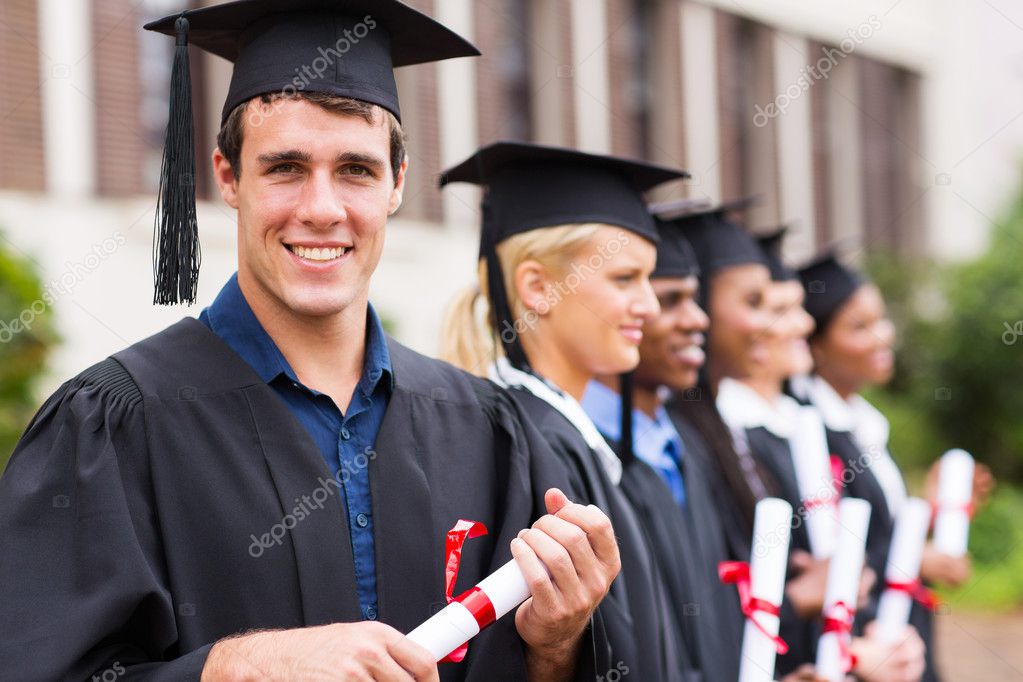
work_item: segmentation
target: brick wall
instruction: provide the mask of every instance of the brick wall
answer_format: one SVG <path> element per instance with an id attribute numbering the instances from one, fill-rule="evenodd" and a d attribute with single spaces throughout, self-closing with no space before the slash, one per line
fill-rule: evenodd
<path id="1" fill-rule="evenodd" d="M 39 191 L 46 189 L 41 108 L 41 81 L 37 23 L 37 0 L 4 0 L 0 6 L 0 100 L 0 188 Z"/>
<path id="2" fill-rule="evenodd" d="M 118 0 L 92 0 L 93 16 L 92 32 L 94 76 L 94 100 L 96 125 L 97 181 L 97 192 L 110 197 L 144 193 L 142 165 L 146 147 L 141 131 L 138 60 L 138 44 L 140 28 L 140 18 L 134 5 Z"/>

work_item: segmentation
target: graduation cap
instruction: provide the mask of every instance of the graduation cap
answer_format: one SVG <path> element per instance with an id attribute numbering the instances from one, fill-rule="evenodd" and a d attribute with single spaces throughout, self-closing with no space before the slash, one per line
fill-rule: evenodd
<path id="1" fill-rule="evenodd" d="M 155 303 L 195 302 L 199 257 L 194 185 L 195 163 L 194 157 L 190 76 L 187 45 L 191 44 L 234 63 L 232 79 L 222 113 L 222 125 L 236 106 L 262 94 L 277 93 L 290 97 L 305 91 L 343 96 L 381 106 L 401 120 L 393 68 L 408 65 L 480 54 L 474 46 L 436 21 L 397 0 L 238 0 L 207 7 L 184 11 L 144 25 L 146 29 L 176 37 L 176 45 L 171 80 L 170 112 L 163 159 L 154 240 Z"/>
<path id="2" fill-rule="evenodd" d="M 649 277 L 654 278 L 662 278 L 673 277 L 682 278 L 700 275 L 700 269 L 696 254 L 683 232 L 673 221 L 665 221 L 655 217 L 656 224 L 660 239 L 657 249 L 657 259 L 655 268 Z"/>
<path id="3" fill-rule="evenodd" d="M 766 265 L 766 257 L 752 236 L 744 229 L 730 219 L 727 213 L 748 205 L 753 200 L 749 198 L 695 211 L 681 212 L 664 209 L 664 205 L 656 206 L 664 211 L 657 216 L 682 232 L 695 252 L 701 275 L 705 280 L 723 268 L 752 263 Z"/>
<path id="4" fill-rule="evenodd" d="M 484 186 L 480 257 L 486 257 L 488 266 L 488 289 L 492 303 L 493 330 L 501 330 L 514 322 L 508 302 L 496 249 L 497 245 L 509 237 L 538 228 L 570 224 L 600 223 L 622 227 L 656 244 L 658 235 L 654 219 L 647 209 L 642 193 L 666 181 L 689 177 L 684 171 L 633 160 L 526 143 L 496 142 L 480 149 L 466 160 L 442 173 L 439 183 L 442 187 L 455 181 Z M 501 333 L 500 337 L 505 353 L 512 365 L 520 369 L 528 369 L 528 362 L 516 336 Z"/>
<path id="5" fill-rule="evenodd" d="M 757 242 L 763 253 L 771 273 L 772 281 L 779 282 L 795 281 L 799 279 L 799 275 L 791 268 L 786 265 L 782 257 L 782 246 L 785 236 L 788 231 L 788 226 L 780 226 L 774 230 L 756 237 Z"/>
<path id="6" fill-rule="evenodd" d="M 798 275 L 803 284 L 806 294 L 804 306 L 816 323 L 815 334 L 822 332 L 833 317 L 866 280 L 858 273 L 842 264 L 835 253 L 831 250 L 800 269 Z"/>

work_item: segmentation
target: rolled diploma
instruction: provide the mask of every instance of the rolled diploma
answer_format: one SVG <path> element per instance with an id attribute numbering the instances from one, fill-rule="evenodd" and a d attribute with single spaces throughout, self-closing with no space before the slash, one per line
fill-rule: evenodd
<path id="1" fill-rule="evenodd" d="M 829 567 L 824 604 L 824 614 L 828 615 L 836 603 L 842 602 L 854 610 L 858 600 L 860 579 L 864 564 L 865 544 L 871 510 L 870 504 L 863 499 L 846 498 L 840 501 L 838 542 Z M 841 682 L 845 677 L 845 672 L 842 668 L 841 646 L 838 632 L 827 632 L 822 635 L 819 641 L 816 666 L 818 676 L 834 682 Z"/>
<path id="2" fill-rule="evenodd" d="M 833 555 L 837 539 L 837 521 L 836 514 L 838 493 L 835 489 L 830 462 L 830 455 L 823 419 L 814 407 L 802 406 L 797 414 L 796 430 L 790 441 L 799 494 L 804 506 L 803 519 L 806 524 L 812 553 L 815 559 L 826 559 Z M 819 503 L 807 507 L 811 500 Z"/>
<path id="3" fill-rule="evenodd" d="M 908 583 L 915 581 L 918 577 L 930 520 L 930 504 L 919 498 L 910 498 L 902 507 L 896 521 L 884 576 L 887 582 Z M 899 638 L 909 621 L 912 604 L 912 596 L 904 591 L 884 589 L 879 600 L 877 616 L 879 637 L 885 642 L 894 642 Z"/>
<path id="4" fill-rule="evenodd" d="M 765 498 L 757 503 L 755 510 L 752 556 L 750 561 L 751 595 L 780 606 L 784 588 L 791 528 L 792 508 L 788 502 L 775 498 Z M 739 682 L 768 682 L 774 679 L 776 644 L 747 619 L 744 630 L 739 677 Z M 755 612 L 756 619 L 770 634 L 777 636 L 780 624 L 778 617 L 764 612 Z"/>
<path id="5" fill-rule="evenodd" d="M 439 661 L 480 632 L 480 628 L 470 611 L 460 603 L 452 602 L 407 635 L 409 639 L 424 647 Z M 524 577 L 515 561 L 511 560 L 477 585 L 489 598 L 494 608 L 497 620 L 527 599 L 531 594 Z"/>
<path id="6" fill-rule="evenodd" d="M 935 520 L 934 537 L 935 547 L 944 554 L 957 557 L 966 555 L 970 520 L 966 506 L 971 502 L 974 470 L 974 460 L 970 454 L 960 448 L 947 451 L 942 457 L 939 470 L 938 495 L 938 512 Z"/>

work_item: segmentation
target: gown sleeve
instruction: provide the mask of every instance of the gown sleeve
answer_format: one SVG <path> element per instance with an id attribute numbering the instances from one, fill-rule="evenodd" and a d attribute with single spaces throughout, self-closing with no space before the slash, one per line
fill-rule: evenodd
<path id="1" fill-rule="evenodd" d="M 494 427 L 497 442 L 507 449 L 507 489 L 501 492 L 505 495 L 503 521 L 499 532 L 492 569 L 498 568 L 511 558 L 510 543 L 520 530 L 527 527 L 545 513 L 544 496 L 547 489 L 557 486 L 572 500 L 580 499 L 570 478 L 544 438 L 521 407 L 503 390 L 488 382 L 479 382 L 476 387 L 477 394 Z M 607 671 L 614 663 L 599 606 L 583 636 L 574 679 L 579 682 L 596 680 L 597 671 Z M 501 654 L 501 646 L 519 646 L 518 658 L 524 645 L 515 630 L 514 618 L 509 614 L 480 635 L 476 644 L 470 644 L 470 680 L 489 680 L 494 678 L 484 672 L 486 665 L 474 670 L 479 662 Z M 507 679 L 524 679 L 524 670 L 521 677 Z"/>
<path id="2" fill-rule="evenodd" d="M 37 680 L 144 679 L 148 680 L 199 679 L 210 645 L 191 652 L 176 651 L 177 633 L 174 606 L 168 589 L 156 516 L 151 503 L 143 399 L 136 385 L 120 364 L 110 358 L 69 381 L 47 400 L 25 431 L 0 481 L 0 645 L 0 667 L 6 679 Z"/>

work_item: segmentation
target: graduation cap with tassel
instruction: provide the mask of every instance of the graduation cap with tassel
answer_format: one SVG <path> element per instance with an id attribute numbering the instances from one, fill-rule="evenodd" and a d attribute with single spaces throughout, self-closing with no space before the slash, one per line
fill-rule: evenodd
<path id="1" fill-rule="evenodd" d="M 457 57 L 480 55 L 476 47 L 434 20 L 397 0 L 239 0 L 181 12 L 147 24 L 144 28 L 176 38 L 171 78 L 170 109 L 161 170 L 154 232 L 153 261 L 156 304 L 194 303 L 201 257 L 196 214 L 194 133 L 188 48 L 191 44 L 235 64 L 221 119 L 222 125 L 236 106 L 258 96 L 274 93 L 318 92 L 352 98 L 381 106 L 401 120 L 393 68 Z"/>

